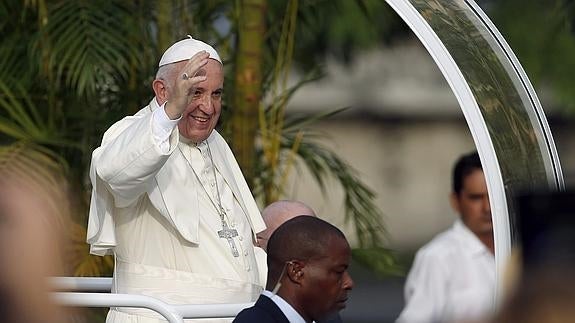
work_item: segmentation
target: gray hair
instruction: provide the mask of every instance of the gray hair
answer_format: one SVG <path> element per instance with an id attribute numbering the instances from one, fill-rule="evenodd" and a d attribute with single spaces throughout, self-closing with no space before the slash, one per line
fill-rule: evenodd
<path id="1" fill-rule="evenodd" d="M 155 78 L 167 82 L 170 87 L 173 85 L 174 81 L 175 73 L 177 72 L 176 68 L 176 64 L 173 63 L 171 64 L 164 65 L 158 68 Z"/>

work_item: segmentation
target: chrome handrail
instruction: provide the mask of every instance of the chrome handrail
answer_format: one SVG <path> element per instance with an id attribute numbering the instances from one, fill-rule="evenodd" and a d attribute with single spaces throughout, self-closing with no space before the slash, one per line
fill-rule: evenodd
<path id="1" fill-rule="evenodd" d="M 122 294 L 109 293 L 112 286 L 112 277 L 51 277 L 50 282 L 53 290 L 60 291 L 55 293 L 57 300 L 60 304 L 68 306 L 89 307 L 144 307 L 149 308 L 165 316 L 163 313 L 153 308 L 145 306 L 133 306 L 126 303 L 132 301 L 141 301 L 143 297 L 148 300 L 157 301 L 153 304 L 160 306 L 166 311 L 177 314 L 181 318 L 189 319 L 235 317 L 239 312 L 245 308 L 253 306 L 254 303 L 222 304 L 193 304 L 177 305 L 167 304 L 154 298 L 142 295 Z"/>
<path id="2" fill-rule="evenodd" d="M 112 287 L 112 277 L 50 277 L 50 285 L 54 291 L 63 291 L 86 292 L 110 292 Z"/>
<path id="3" fill-rule="evenodd" d="M 105 293 L 92 293 L 70 292 L 56 292 L 52 294 L 58 303 L 66 306 L 83 307 L 128 307 L 147 308 L 159 313 L 171 323 L 183 323 L 183 317 L 173 307 L 161 301 L 151 297 L 140 295 Z"/>

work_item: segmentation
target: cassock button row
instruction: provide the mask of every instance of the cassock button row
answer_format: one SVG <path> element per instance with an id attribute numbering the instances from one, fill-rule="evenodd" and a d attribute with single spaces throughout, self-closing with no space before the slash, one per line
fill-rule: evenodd
<path id="1" fill-rule="evenodd" d="M 249 253 L 248 253 L 247 249 L 244 253 L 244 257 L 245 255 L 247 257 Z"/>
<path id="2" fill-rule="evenodd" d="M 243 241 L 243 237 L 241 236 L 240 235 L 238 239 L 240 240 L 238 241 Z"/>

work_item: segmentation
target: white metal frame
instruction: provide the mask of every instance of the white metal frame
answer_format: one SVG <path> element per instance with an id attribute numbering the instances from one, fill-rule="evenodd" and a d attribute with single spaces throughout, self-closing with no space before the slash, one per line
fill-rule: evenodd
<path id="1" fill-rule="evenodd" d="M 516 56 L 501 34 L 485 13 L 481 9 L 473 0 L 464 0 L 474 11 L 488 28 L 495 39 L 502 48 L 514 69 L 519 76 L 523 86 L 526 90 L 533 105 L 535 113 L 541 122 L 539 123 L 542 128 L 543 134 L 546 138 L 548 142 L 554 142 L 550 128 L 548 124 L 541 104 L 531 83 L 527 75 Z M 560 190 L 565 190 L 563 175 L 557 151 L 555 145 L 550 145 L 545 148 L 549 150 L 552 161 L 552 165 L 546 165 L 548 169 L 552 169 L 554 173 L 548 173 L 549 187 L 559 186 L 556 188 Z"/>
<path id="2" fill-rule="evenodd" d="M 456 62 L 434 30 L 422 16 L 409 0 L 386 0 L 390 6 L 394 9 L 409 26 L 431 55 L 450 86 L 462 110 L 480 156 L 487 183 L 492 214 L 495 249 L 497 291 L 496 300 L 502 295 L 502 280 L 507 260 L 511 252 L 511 230 L 504 179 L 499 165 L 496 152 L 484 118 L 477 102 L 472 92 Z M 506 60 L 511 66 L 512 72 L 508 71 L 510 77 L 516 85 L 518 89 L 522 88 L 527 94 L 528 103 L 527 108 L 531 107 L 530 114 L 531 123 L 538 135 L 542 137 L 539 146 L 545 166 L 548 188 L 564 190 L 564 182 L 559 159 L 545 115 L 535 92 L 525 72 L 511 49 L 497 29 L 477 4 L 472 0 L 458 0 L 461 4 L 465 3 L 477 18 L 492 38 L 486 39 L 493 41 L 498 47 L 496 54 L 503 54 L 502 60 Z"/>
<path id="3" fill-rule="evenodd" d="M 57 291 L 91 292 L 111 292 L 113 277 L 50 277 L 50 283 L 52 290 Z"/>
<path id="4" fill-rule="evenodd" d="M 398 13 L 424 45 L 434 60 L 446 79 L 458 101 L 467 122 L 481 160 L 484 173 L 487 179 L 487 183 L 493 222 L 493 227 L 495 247 L 495 260 L 497 268 L 496 277 L 497 284 L 501 289 L 501 281 L 506 260 L 510 256 L 511 248 L 510 230 L 508 208 L 501 171 L 488 129 L 482 116 L 478 105 L 461 71 L 445 46 L 428 23 L 407 0 L 387 0 L 388 4 Z"/>
<path id="5" fill-rule="evenodd" d="M 183 323 L 183 319 L 182 315 L 169 305 L 154 298 L 140 295 L 117 294 L 111 293 L 90 293 L 68 292 L 57 292 L 52 294 L 58 303 L 66 306 L 85 307 L 128 307 L 145 308 L 153 310 L 165 317 L 170 323 Z"/>
<path id="6" fill-rule="evenodd" d="M 180 320 L 191 318 L 197 319 L 202 318 L 227 318 L 235 317 L 239 312 L 245 308 L 253 306 L 253 303 L 228 304 L 197 304 L 175 305 L 167 304 L 161 301 L 151 297 L 139 295 L 109 293 L 112 287 L 112 277 L 51 277 L 51 285 L 53 290 L 68 292 L 57 292 L 53 294 L 57 301 L 61 304 L 66 306 L 87 307 L 130 307 L 147 308 L 155 311 L 167 318 L 169 322 L 183 322 Z"/>

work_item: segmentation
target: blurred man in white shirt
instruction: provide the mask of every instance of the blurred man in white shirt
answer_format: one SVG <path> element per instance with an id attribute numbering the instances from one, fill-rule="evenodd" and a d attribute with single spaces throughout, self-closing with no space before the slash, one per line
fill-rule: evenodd
<path id="1" fill-rule="evenodd" d="M 476 152 L 460 157 L 453 170 L 453 191 L 450 198 L 452 207 L 461 216 L 451 228 L 441 233 L 418 251 L 404 287 L 406 304 L 397 321 L 402 323 L 421 322 L 448 322 L 480 319 L 492 313 L 494 308 L 495 276 L 494 246 L 491 213 L 486 182 L 478 154 Z"/>

